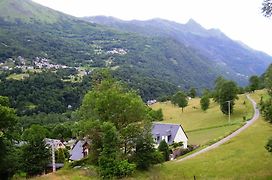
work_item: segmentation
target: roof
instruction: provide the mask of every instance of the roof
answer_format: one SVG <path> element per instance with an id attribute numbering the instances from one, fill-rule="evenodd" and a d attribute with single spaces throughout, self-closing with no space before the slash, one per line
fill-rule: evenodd
<path id="1" fill-rule="evenodd" d="M 45 138 L 44 140 L 46 145 L 52 146 L 53 145 L 55 146 L 53 147 L 57 147 L 61 144 L 62 146 L 63 144 L 60 140 L 56 139 Z"/>
<path id="2" fill-rule="evenodd" d="M 177 124 L 160 123 L 153 123 L 152 130 L 152 135 L 155 139 L 158 135 L 159 137 L 166 136 L 171 137 L 169 138 L 167 143 L 169 144 L 173 144 L 174 140 L 174 139 L 180 127 L 185 134 L 187 138 L 188 138 L 181 125 Z M 159 144 L 161 140 L 161 137 L 158 142 Z"/>
<path id="3" fill-rule="evenodd" d="M 70 158 L 72 160 L 79 160 L 83 158 L 84 157 L 83 152 L 83 147 L 85 143 L 86 145 L 86 141 L 82 140 L 78 140 L 80 141 L 77 141 L 73 148 L 71 149 L 70 154 L 71 155 Z"/>

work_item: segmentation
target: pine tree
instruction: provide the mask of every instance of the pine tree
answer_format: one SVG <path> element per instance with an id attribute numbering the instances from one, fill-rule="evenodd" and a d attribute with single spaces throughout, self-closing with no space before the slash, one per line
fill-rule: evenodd
<path id="1" fill-rule="evenodd" d="M 162 140 L 159 145 L 158 148 L 159 151 L 162 152 L 164 160 L 164 161 L 168 161 L 169 159 L 170 152 L 169 147 L 165 140 Z"/>

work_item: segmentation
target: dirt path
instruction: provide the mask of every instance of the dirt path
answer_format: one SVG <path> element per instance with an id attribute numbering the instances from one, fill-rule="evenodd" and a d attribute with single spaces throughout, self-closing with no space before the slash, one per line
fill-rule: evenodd
<path id="1" fill-rule="evenodd" d="M 247 97 L 251 102 L 254 108 L 254 114 L 252 118 L 248 121 L 247 121 L 245 125 L 240 128 L 228 136 L 217 142 L 216 143 L 209 146 L 197 152 L 183 158 L 178 160 L 176 160 L 176 162 L 180 162 L 194 157 L 198 155 L 206 152 L 216 148 L 222 144 L 228 141 L 239 134 L 239 133 L 243 131 L 251 125 L 258 119 L 260 114 L 259 109 L 257 109 L 257 106 L 255 101 L 248 95 L 246 95 Z"/>

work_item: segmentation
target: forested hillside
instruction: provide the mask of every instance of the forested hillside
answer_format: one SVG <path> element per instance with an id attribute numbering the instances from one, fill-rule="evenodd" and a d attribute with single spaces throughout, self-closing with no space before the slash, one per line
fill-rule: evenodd
<path id="1" fill-rule="evenodd" d="M 188 47 L 173 39 L 165 37 L 148 37 L 145 35 L 124 32 L 100 25 L 86 22 L 41 6 L 30 1 L 9 0 L 11 1 L 3 1 L 0 5 L 0 24 L 1 28 L 0 35 L 1 42 L 0 47 L 0 62 L 3 63 L 10 58 L 14 59 L 20 56 L 32 62 L 37 57 L 49 59 L 51 63 L 57 63 L 74 67 L 88 67 L 95 68 L 108 67 L 114 70 L 114 74 L 120 79 L 127 81 L 133 87 L 139 89 L 143 98 L 148 99 L 153 98 L 173 92 L 179 87 L 184 89 L 188 89 L 194 87 L 200 90 L 206 87 L 212 87 L 214 79 L 220 75 L 231 78 L 235 78 L 234 74 L 226 72 L 219 68 L 215 68 L 209 63 L 207 63 L 207 57 L 200 55 L 193 49 Z M 17 9 L 17 13 L 13 13 Z"/>
<path id="2" fill-rule="evenodd" d="M 115 18 L 102 16 L 95 17 L 85 17 L 84 20 L 91 22 L 109 26 L 123 31 L 136 33 L 146 35 L 150 37 L 165 37 L 175 39 L 178 43 L 184 44 L 188 47 L 195 49 L 195 53 L 201 55 L 205 56 L 206 63 L 212 63 L 215 68 L 225 71 L 233 75 L 233 78 L 241 84 L 245 83 L 245 79 L 252 75 L 258 74 L 258 75 L 262 74 L 272 61 L 271 57 L 265 53 L 254 50 L 240 42 L 232 40 L 219 30 L 217 29 L 205 29 L 195 21 L 191 19 L 185 24 L 181 24 L 163 19 L 155 19 L 144 21 L 132 20 L 134 21 L 123 21 Z"/>

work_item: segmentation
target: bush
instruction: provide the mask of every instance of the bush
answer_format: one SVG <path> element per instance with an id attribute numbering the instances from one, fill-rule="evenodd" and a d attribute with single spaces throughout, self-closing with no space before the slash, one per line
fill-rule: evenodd
<path id="1" fill-rule="evenodd" d="M 158 150 L 162 153 L 164 161 L 168 161 L 169 159 L 170 151 L 168 145 L 165 141 L 166 140 L 162 140 L 159 145 Z"/>
<path id="2" fill-rule="evenodd" d="M 136 165 L 128 162 L 127 160 L 122 160 L 124 161 L 120 161 L 116 163 L 116 169 L 115 176 L 119 177 L 119 178 L 128 176 L 132 174 L 135 170 L 136 169 Z"/>
<path id="3" fill-rule="evenodd" d="M 265 147 L 266 148 L 268 152 L 272 153 L 272 138 L 270 138 L 267 143 Z"/>

